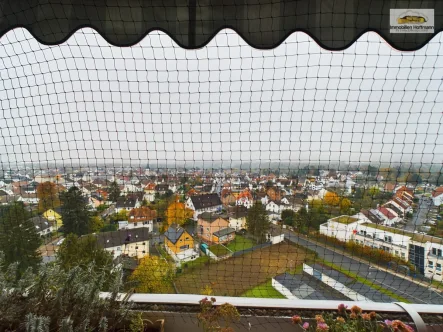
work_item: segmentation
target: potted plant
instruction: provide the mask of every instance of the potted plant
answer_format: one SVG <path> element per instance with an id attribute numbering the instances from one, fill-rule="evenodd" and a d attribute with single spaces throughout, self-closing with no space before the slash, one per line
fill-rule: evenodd
<path id="1" fill-rule="evenodd" d="M 207 297 L 200 301 L 200 312 L 197 316 L 199 324 L 205 332 L 232 332 L 234 331 L 230 324 L 240 319 L 239 313 L 235 307 L 229 303 L 225 303 L 217 306 L 215 305 L 216 299 L 212 297 L 208 300 Z"/>
<path id="2" fill-rule="evenodd" d="M 140 312 L 135 314 L 132 318 L 129 326 L 129 330 L 132 332 L 164 332 L 164 319 L 160 319 L 155 321 L 154 322 L 148 319 L 143 319 L 142 315 Z"/>
<path id="3" fill-rule="evenodd" d="M 399 320 L 386 320 L 382 323 L 377 319 L 378 315 L 374 312 L 367 313 L 363 313 L 361 308 L 355 305 L 349 310 L 347 308 L 344 304 L 339 304 L 337 313 L 324 313 L 315 316 L 315 321 L 310 323 L 304 320 L 298 315 L 294 315 L 292 318 L 292 322 L 303 329 L 305 331 L 319 332 L 323 331 L 336 332 L 354 331 L 369 332 L 382 332 L 386 331 L 393 332 L 411 332 L 415 331 L 415 329 Z"/>

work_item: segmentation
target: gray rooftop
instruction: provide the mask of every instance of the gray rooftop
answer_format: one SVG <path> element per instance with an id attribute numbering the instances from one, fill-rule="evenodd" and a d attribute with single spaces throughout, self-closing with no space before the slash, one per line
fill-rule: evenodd
<path id="1" fill-rule="evenodd" d="M 183 228 L 179 227 L 176 226 L 178 225 L 172 224 L 164 234 L 165 237 L 174 244 L 177 242 L 180 237 L 185 231 Z"/>
<path id="2" fill-rule="evenodd" d="M 386 295 L 371 287 L 361 283 L 352 278 L 351 278 L 340 272 L 318 264 L 313 264 L 309 266 L 311 266 L 316 270 L 323 274 L 328 276 L 341 283 L 350 289 L 371 300 L 375 302 L 393 302 L 398 301 Z M 367 280 L 370 280 L 369 276 Z"/>
<path id="3" fill-rule="evenodd" d="M 195 209 L 197 210 L 214 207 L 223 205 L 220 199 L 220 197 L 215 193 L 211 193 L 213 194 L 208 194 L 192 196 L 190 198 L 193 204 Z"/>
<path id="4" fill-rule="evenodd" d="M 300 299 L 321 300 L 349 300 L 348 298 L 339 292 L 306 273 L 294 275 L 288 273 L 284 273 L 273 278 L 289 290 L 296 297 Z"/>
<path id="5" fill-rule="evenodd" d="M 127 230 L 122 230 L 110 232 L 107 232 L 95 234 L 97 241 L 98 245 L 104 248 L 109 248 L 119 246 L 126 244 L 143 241 L 147 241 L 152 238 L 152 234 L 150 233 L 148 228 L 143 227 Z"/>
<path id="6" fill-rule="evenodd" d="M 228 227 L 226 228 L 225 228 L 213 233 L 214 236 L 218 237 L 222 237 L 235 232 L 235 229 Z"/>
<path id="7" fill-rule="evenodd" d="M 41 216 L 37 216 L 30 219 L 29 219 L 34 225 L 38 233 L 39 232 L 43 231 L 51 227 L 51 223 L 45 218 Z"/>

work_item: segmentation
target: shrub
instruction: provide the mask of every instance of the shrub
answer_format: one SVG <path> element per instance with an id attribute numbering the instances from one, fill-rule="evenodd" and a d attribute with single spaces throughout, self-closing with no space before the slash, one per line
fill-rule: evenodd
<path id="1" fill-rule="evenodd" d="M 0 330 L 21 331 L 25 330 L 46 332 L 51 331 L 93 331 L 104 331 L 111 330 L 125 323 L 130 317 L 129 311 L 130 307 L 128 301 L 118 302 L 118 293 L 123 291 L 122 271 L 104 271 L 100 272 L 92 265 L 88 268 L 84 269 L 76 267 L 67 272 L 56 264 L 43 265 L 34 273 L 29 269 L 20 280 L 15 279 L 17 266 L 13 264 L 0 270 Z M 110 274 L 113 276 L 110 288 L 109 298 L 104 299 L 99 296 L 106 279 L 105 276 Z M 0 256 L 0 267 L 5 263 Z"/>

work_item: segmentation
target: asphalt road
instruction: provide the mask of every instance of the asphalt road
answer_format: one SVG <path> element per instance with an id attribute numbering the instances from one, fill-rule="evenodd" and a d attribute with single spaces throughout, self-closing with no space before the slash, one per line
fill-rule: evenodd
<path id="1" fill-rule="evenodd" d="M 424 304 L 422 303 L 433 304 L 443 304 L 443 295 L 430 288 L 422 286 L 392 274 L 379 270 L 364 263 L 362 263 L 352 258 L 323 247 L 305 238 L 300 237 L 289 231 L 285 230 L 285 239 L 310 249 L 318 253 L 319 257 L 328 261 L 371 281 L 399 295 L 413 303 Z"/>
<path id="2" fill-rule="evenodd" d="M 405 230 L 410 231 L 419 231 L 420 226 L 426 223 L 430 209 L 432 206 L 432 202 L 427 197 L 421 196 L 418 203 L 418 208 L 414 211 L 413 216 L 408 222 L 406 226 L 405 225 Z"/>

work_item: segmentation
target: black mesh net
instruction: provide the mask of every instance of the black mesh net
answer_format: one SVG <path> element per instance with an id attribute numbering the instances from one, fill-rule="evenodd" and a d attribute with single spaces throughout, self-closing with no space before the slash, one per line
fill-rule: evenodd
<path id="1" fill-rule="evenodd" d="M 442 93 L 441 33 L 420 49 L 409 53 L 394 50 L 376 33 L 366 32 L 346 50 L 333 52 L 321 48 L 309 35 L 297 31 L 271 50 L 254 49 L 233 30 L 221 30 L 205 47 L 190 51 L 179 46 L 165 32 L 153 31 L 132 47 L 111 46 L 97 31 L 84 27 L 59 46 L 42 45 L 24 28 L 8 31 L 0 40 L 0 82 L 1 86 L 0 145 L 0 249 L 3 253 L 1 285 L 6 288 L 11 277 L 24 279 L 38 272 L 40 283 L 73 289 L 90 277 L 102 291 L 115 290 L 112 277 L 117 270 L 122 272 L 121 292 L 176 294 L 191 294 L 272 299 L 357 301 L 391 303 L 443 304 L 441 289 L 443 256 Z M 255 317 L 253 326 L 267 330 L 283 323 L 279 317 L 266 320 Z M 37 319 L 41 311 L 26 321 L 45 325 Z M 242 313 L 241 328 L 249 328 L 250 320 L 245 320 Z"/>

